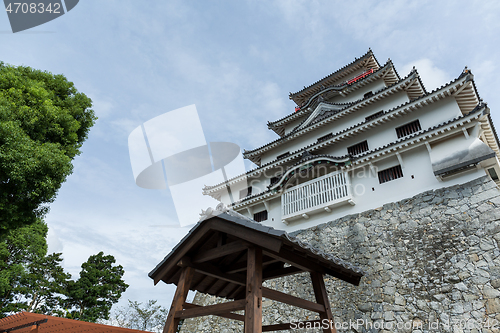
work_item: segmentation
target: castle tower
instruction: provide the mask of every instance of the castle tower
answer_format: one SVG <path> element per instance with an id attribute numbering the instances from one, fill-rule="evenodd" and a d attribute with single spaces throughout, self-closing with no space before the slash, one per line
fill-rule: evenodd
<path id="1" fill-rule="evenodd" d="M 204 187 L 204 194 L 214 197 L 234 210 L 268 226 L 289 231 L 304 229 L 350 214 L 358 213 L 407 198 L 426 191 L 463 184 L 486 175 L 499 184 L 500 167 L 498 159 L 499 143 L 487 106 L 479 97 L 472 74 L 467 68 L 454 80 L 431 92 L 426 90 L 415 68 L 404 77 L 400 77 L 390 59 L 381 66 L 370 49 L 366 54 L 335 72 L 289 96 L 296 104 L 295 111 L 280 119 L 268 123 L 268 128 L 278 135 L 277 139 L 261 147 L 244 151 L 244 157 L 255 163 L 258 167 L 225 183 Z M 234 193 L 227 194 L 229 185 Z"/>

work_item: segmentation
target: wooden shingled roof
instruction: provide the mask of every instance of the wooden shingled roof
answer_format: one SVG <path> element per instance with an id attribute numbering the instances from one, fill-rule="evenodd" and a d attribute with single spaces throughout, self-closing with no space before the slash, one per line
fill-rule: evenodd
<path id="1" fill-rule="evenodd" d="M 17 333 L 51 333 L 55 332 L 76 333 L 84 332 L 99 333 L 134 333 L 147 332 L 143 331 L 93 323 L 82 321 L 39 314 L 27 312 L 21 312 L 16 314 L 0 319 L 0 333 L 8 332 Z"/>
<path id="2" fill-rule="evenodd" d="M 210 210 L 207 214 L 149 274 L 156 284 L 160 281 L 170 284 L 178 284 L 183 267 L 192 267 L 195 272 L 189 289 L 196 291 L 230 299 L 239 299 L 245 297 L 245 287 L 247 272 L 247 249 L 252 246 L 262 249 L 263 281 L 302 272 L 317 272 L 321 274 L 327 274 L 358 286 L 363 273 L 361 270 L 329 254 L 323 252 L 305 244 L 283 231 L 264 226 L 235 212 L 224 208 L 220 211 Z"/>

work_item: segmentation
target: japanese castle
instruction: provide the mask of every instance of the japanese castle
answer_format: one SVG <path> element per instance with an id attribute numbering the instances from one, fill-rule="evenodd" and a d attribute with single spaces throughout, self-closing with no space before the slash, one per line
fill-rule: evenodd
<path id="1" fill-rule="evenodd" d="M 258 167 L 223 183 L 203 188 L 204 194 L 217 199 L 233 210 L 271 227 L 291 231 L 308 228 L 343 216 L 377 208 L 387 203 L 398 201 L 429 190 L 465 183 L 486 175 L 500 185 L 499 145 L 488 107 L 479 97 L 471 71 L 465 68 L 456 79 L 431 92 L 426 90 L 415 68 L 402 78 L 390 60 L 381 65 L 370 49 L 366 54 L 346 66 L 289 96 L 296 104 L 294 112 L 280 119 L 268 123 L 268 128 L 276 133 L 279 138 L 261 147 L 244 151 L 243 157 L 255 163 Z"/>

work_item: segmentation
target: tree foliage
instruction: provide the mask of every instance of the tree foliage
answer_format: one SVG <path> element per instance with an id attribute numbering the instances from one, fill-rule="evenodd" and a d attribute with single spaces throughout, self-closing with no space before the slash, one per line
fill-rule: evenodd
<path id="1" fill-rule="evenodd" d="M 55 75 L 23 66 L 13 67 L 0 62 L 0 236 L 5 235 L 8 230 L 33 223 L 44 215 L 61 185 L 72 170 L 72 159 L 80 153 L 80 148 L 96 119 L 91 106 L 91 100 L 85 95 L 77 91 L 73 84 L 62 75 Z"/>
<path id="2" fill-rule="evenodd" d="M 48 230 L 46 224 L 38 219 L 34 224 L 20 228 L 16 230 L 12 230 L 4 237 L 4 241 L 0 242 L 0 318 L 8 313 L 26 309 L 26 304 L 20 298 L 23 283 L 27 277 L 30 266 L 46 255 L 47 249 L 46 239 L 45 238 Z"/>
<path id="3" fill-rule="evenodd" d="M 121 327 L 146 331 L 153 332 L 162 332 L 168 315 L 168 310 L 160 305 L 158 305 L 156 300 L 150 300 L 145 304 L 135 301 L 128 300 L 128 307 L 120 307 L 113 311 L 111 318 L 111 323 Z"/>
<path id="4" fill-rule="evenodd" d="M 27 271 L 25 275 L 21 280 L 20 286 L 17 294 L 22 295 L 23 310 L 36 313 L 49 314 L 56 314 L 65 297 L 68 282 L 71 276 L 69 273 L 65 273 L 61 265 L 62 260 L 61 253 L 53 253 L 48 255 L 38 258 L 27 266 Z"/>
<path id="5" fill-rule="evenodd" d="M 82 264 L 82 268 L 78 281 L 69 281 L 67 292 L 66 306 L 71 309 L 66 314 L 67 317 L 91 322 L 95 322 L 99 319 L 109 319 L 109 315 L 112 305 L 117 302 L 128 286 L 122 279 L 124 271 L 121 265 L 114 266 L 115 260 L 113 256 L 100 252 L 96 255 L 91 256 L 88 261 Z"/>
<path id="6" fill-rule="evenodd" d="M 94 322 L 99 319 L 108 319 L 111 306 L 118 301 L 122 294 L 128 286 L 122 279 L 124 272 L 123 267 L 115 264 L 115 257 L 101 253 L 89 257 L 88 261 L 82 264 L 79 280 L 72 281 L 70 274 L 65 273 L 61 265 L 62 260 L 61 253 L 47 254 L 46 238 L 48 229 L 44 222 L 37 220 L 34 224 L 9 231 L 0 244 L 0 318 L 19 311 L 26 311 L 45 314 L 64 316 L 75 319 Z"/>

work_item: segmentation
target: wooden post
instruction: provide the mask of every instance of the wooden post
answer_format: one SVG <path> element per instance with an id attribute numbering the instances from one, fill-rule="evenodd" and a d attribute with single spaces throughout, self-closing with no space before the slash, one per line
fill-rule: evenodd
<path id="1" fill-rule="evenodd" d="M 320 312 L 320 317 L 323 322 L 324 319 L 328 320 L 328 324 L 329 328 L 322 329 L 324 333 L 337 333 L 334 323 L 334 319 L 332 314 L 330 305 L 326 289 L 324 282 L 323 275 L 317 272 L 311 272 L 310 274 L 317 303 L 323 305 L 325 309 L 325 312 Z"/>
<path id="2" fill-rule="evenodd" d="M 194 271 L 191 267 L 183 267 L 171 307 L 168 313 L 167 320 L 162 333 L 175 333 L 179 324 L 180 319 L 174 317 L 176 312 L 177 311 L 183 310 L 183 304 L 185 303 L 186 299 L 190 286 Z"/>
<path id="3" fill-rule="evenodd" d="M 248 249 L 247 258 L 247 270 L 246 293 L 246 305 L 245 312 L 244 333 L 262 333 L 262 250 L 259 248 L 252 247 Z"/>

